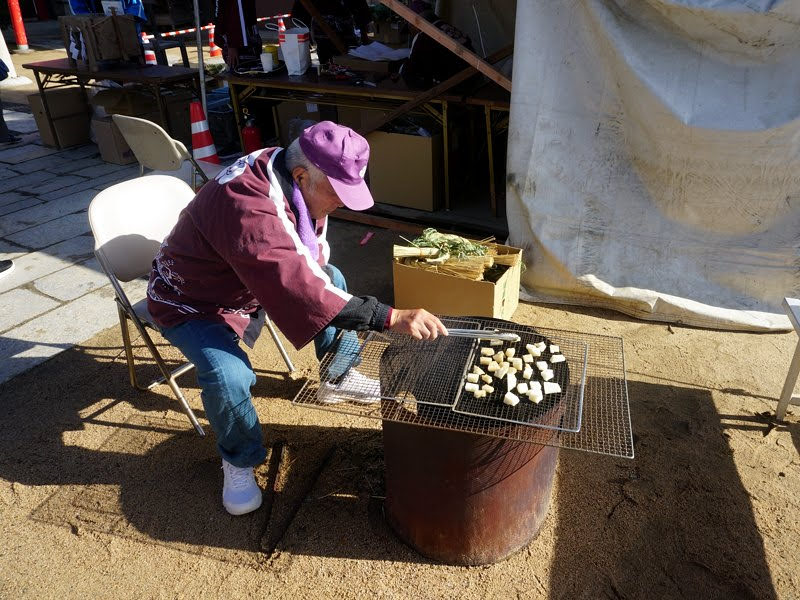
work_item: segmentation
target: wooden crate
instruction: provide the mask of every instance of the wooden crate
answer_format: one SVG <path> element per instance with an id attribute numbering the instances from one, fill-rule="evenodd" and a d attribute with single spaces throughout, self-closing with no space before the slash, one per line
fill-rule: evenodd
<path id="1" fill-rule="evenodd" d="M 122 62 L 143 63 L 142 51 L 137 35 L 134 18 L 129 15 L 76 15 L 59 17 L 62 38 L 71 64 L 82 70 L 96 71 L 117 65 Z"/>

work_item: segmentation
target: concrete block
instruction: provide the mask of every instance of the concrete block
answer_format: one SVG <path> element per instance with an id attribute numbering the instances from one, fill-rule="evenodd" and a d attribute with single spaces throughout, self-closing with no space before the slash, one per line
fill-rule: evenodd
<path id="1" fill-rule="evenodd" d="M 62 301 L 68 301 L 73 300 L 94 290 L 106 286 L 110 286 L 109 280 L 102 271 L 95 258 L 84 263 L 71 266 L 36 280 L 33 283 L 34 288 L 42 293 Z"/>
<path id="2" fill-rule="evenodd" d="M 41 205 L 12 213 L 0 220 L 0 236 L 6 237 L 11 234 L 30 228 L 66 215 L 87 209 L 93 197 L 98 193 L 94 190 L 89 189 L 76 193 L 65 195 L 65 192 L 53 192 L 62 194 L 61 198 L 52 200 Z"/>
<path id="3" fill-rule="evenodd" d="M 0 379 L 1 383 L 47 360 L 60 352 L 88 339 L 107 328 L 116 325 L 118 321 L 112 290 L 109 286 L 86 295 L 29 321 L 21 326 L 6 331 L 0 339 Z"/>
<path id="4" fill-rule="evenodd" d="M 15 259 L 15 269 L 11 274 L 0 279 L 0 293 L 10 290 L 65 268 L 81 260 L 91 258 L 93 254 L 94 241 L 92 236 L 79 236 L 39 251 L 29 253 Z"/>
<path id="5" fill-rule="evenodd" d="M 22 324 L 30 319 L 59 306 L 61 303 L 26 289 L 19 288 L 0 294 L 0 305 L 3 309 L 0 313 L 0 332 Z"/>
<path id="6" fill-rule="evenodd" d="M 40 249 L 71 238 L 90 232 L 87 213 L 80 212 L 67 215 L 27 229 L 6 236 L 7 240 L 32 249 Z"/>

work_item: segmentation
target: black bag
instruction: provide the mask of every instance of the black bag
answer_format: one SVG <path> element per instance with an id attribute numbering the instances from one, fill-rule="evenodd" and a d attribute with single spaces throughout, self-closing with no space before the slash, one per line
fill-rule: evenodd
<path id="1" fill-rule="evenodd" d="M 0 59 L 0 81 L 4 80 L 8 77 L 9 73 L 9 69 L 4 62 Z"/>

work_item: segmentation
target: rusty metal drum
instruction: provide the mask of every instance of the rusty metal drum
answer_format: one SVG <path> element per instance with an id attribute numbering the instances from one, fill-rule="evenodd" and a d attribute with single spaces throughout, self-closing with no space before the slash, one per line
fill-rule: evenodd
<path id="1" fill-rule="evenodd" d="M 402 540 L 426 557 L 452 565 L 479 565 L 497 562 L 530 543 L 536 537 L 548 512 L 559 448 L 457 431 L 451 431 L 406 423 L 383 421 L 383 432 L 386 479 L 385 515 L 390 526 Z"/>

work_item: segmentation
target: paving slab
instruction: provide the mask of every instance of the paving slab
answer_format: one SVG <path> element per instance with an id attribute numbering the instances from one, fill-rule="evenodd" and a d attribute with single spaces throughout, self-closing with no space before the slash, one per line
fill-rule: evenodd
<path id="1" fill-rule="evenodd" d="M 117 314 L 113 297 L 113 291 L 110 286 L 95 291 L 29 321 L 21 326 L 8 330 L 0 336 L 0 384 L 63 351 L 91 337 L 118 322 Z"/>
<path id="2" fill-rule="evenodd" d="M 8 191 L 0 194 L 0 207 L 17 202 L 30 197 L 26 194 L 15 192 Z"/>
<path id="3" fill-rule="evenodd" d="M 0 236 L 6 237 L 11 234 L 24 230 L 78 211 L 86 211 L 92 199 L 96 195 L 96 191 L 90 189 L 67 195 L 57 200 L 53 200 L 40 205 L 13 213 L 0 220 Z"/>
<path id="4" fill-rule="evenodd" d="M 27 253 L 29 251 L 9 243 L 3 240 L 0 240 L 0 260 L 14 259 Z"/>
<path id="5" fill-rule="evenodd" d="M 0 304 L 3 308 L 0 312 L 0 332 L 20 325 L 32 318 L 60 306 L 60 302 L 26 289 L 16 288 L 0 295 Z"/>
<path id="6" fill-rule="evenodd" d="M 85 234 L 90 232 L 87 213 L 81 212 L 67 215 L 45 223 L 6 236 L 7 240 L 32 249 L 40 249 L 77 236 Z"/>
<path id="7" fill-rule="evenodd" d="M 31 252 L 14 259 L 15 269 L 11 274 L 0 279 L 0 293 L 10 290 L 70 266 L 80 260 L 91 258 L 93 254 L 94 241 L 92 236 L 79 236 L 39 251 Z"/>
<path id="8" fill-rule="evenodd" d="M 57 175 L 43 171 L 33 172 L 0 180 L 0 194 L 12 190 L 18 190 L 22 191 L 23 188 L 42 185 L 51 179 L 57 178 Z"/>
<path id="9" fill-rule="evenodd" d="M 96 259 L 92 258 L 84 263 L 71 266 L 36 280 L 33 283 L 34 288 L 46 295 L 62 301 L 70 301 L 102 287 L 110 285 L 109 280 L 102 271 Z"/>
<path id="10" fill-rule="evenodd" d="M 20 192 L 38 195 L 57 190 L 66 190 L 66 188 L 85 182 L 88 178 L 73 175 L 53 174 L 42 170 L 42 174 L 46 173 L 50 176 L 46 182 L 28 185 L 20 188 L 15 189 Z"/>
<path id="11" fill-rule="evenodd" d="M 4 168 L 0 168 L 0 180 L 15 176 L 19 174 L 19 173 L 8 168 L 2 167 Z"/>
<path id="12" fill-rule="evenodd" d="M 82 146 L 80 146 L 62 150 L 58 152 L 58 156 L 67 157 L 75 160 L 93 156 L 99 156 L 99 151 L 97 146 L 91 142 Z"/>
<path id="13" fill-rule="evenodd" d="M 0 150 L 0 162 L 12 165 L 28 161 L 33 159 L 51 155 L 55 153 L 55 149 L 42 146 L 38 144 L 24 144 L 13 148 Z"/>
<path id="14" fill-rule="evenodd" d="M 52 164 L 48 164 L 45 168 L 47 171 L 60 174 L 71 174 L 78 170 L 89 167 L 104 164 L 104 161 L 98 158 L 89 157 L 76 160 L 70 158 L 58 157 Z M 15 170 L 18 170 L 15 165 Z"/>
<path id="15" fill-rule="evenodd" d="M 5 110 L 3 114 L 4 119 L 9 129 L 21 133 L 32 133 L 38 131 L 38 127 L 32 114 L 14 111 Z"/>
<path id="16" fill-rule="evenodd" d="M 92 166 L 72 172 L 73 175 L 95 178 L 104 176 L 112 173 L 116 173 L 126 168 L 125 166 L 112 163 L 107 163 L 103 162 L 101 165 Z"/>
<path id="17" fill-rule="evenodd" d="M 16 202 L 6 205 L 0 207 L 0 216 L 6 215 L 41 204 L 43 202 L 36 197 L 30 196 L 28 197 L 21 197 L 22 199 Z"/>

